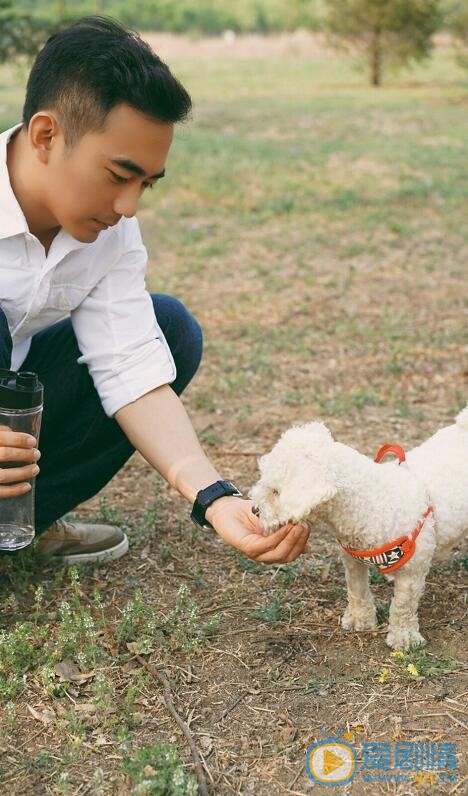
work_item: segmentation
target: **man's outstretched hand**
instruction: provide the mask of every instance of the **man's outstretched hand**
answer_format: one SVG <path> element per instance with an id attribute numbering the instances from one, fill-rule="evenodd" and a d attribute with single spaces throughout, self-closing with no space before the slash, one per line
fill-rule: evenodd
<path id="1" fill-rule="evenodd" d="M 238 550 L 253 560 L 268 564 L 275 563 L 286 563 L 294 560 L 301 554 L 308 551 L 307 541 L 309 536 L 309 530 L 304 526 L 290 523 L 285 525 L 270 535 L 265 535 L 259 520 L 252 512 L 252 501 L 232 496 L 217 499 L 209 508 L 206 513 L 206 518 L 213 526 L 218 534 L 225 542 Z"/>

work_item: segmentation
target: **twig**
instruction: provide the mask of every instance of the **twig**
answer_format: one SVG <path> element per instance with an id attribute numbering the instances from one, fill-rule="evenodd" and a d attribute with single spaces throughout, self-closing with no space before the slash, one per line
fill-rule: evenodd
<path id="1" fill-rule="evenodd" d="M 225 655 L 229 655 L 235 658 L 248 670 L 250 670 L 250 668 L 240 657 L 240 656 L 232 652 L 227 650 L 223 650 L 208 644 L 207 643 L 207 648 L 209 649 Z"/>
<path id="2" fill-rule="evenodd" d="M 248 456 L 246 457 L 253 456 L 258 457 L 263 455 L 264 451 L 260 452 L 252 451 L 227 451 L 218 449 L 213 452 L 217 455 L 224 456 Z"/>
<path id="3" fill-rule="evenodd" d="M 410 718 L 416 718 L 420 717 L 422 718 L 431 717 L 446 717 L 458 724 L 465 729 L 468 730 L 468 725 L 465 723 L 459 720 L 450 712 L 446 711 L 447 712 L 443 712 L 419 714 L 413 716 Z"/>
<path id="4" fill-rule="evenodd" d="M 135 657 L 138 662 L 152 674 L 163 686 L 164 700 L 167 708 L 182 731 L 186 739 L 190 749 L 195 766 L 200 789 L 201 796 L 208 796 L 207 785 L 199 753 L 193 741 L 189 728 L 177 712 L 174 706 L 172 699 L 169 683 L 165 675 L 152 666 L 140 655 L 136 653 Z"/>
<path id="5" fill-rule="evenodd" d="M 453 794 L 454 793 L 466 782 L 468 778 L 466 777 L 464 777 L 461 781 L 454 786 L 455 787 L 450 790 L 449 794 Z"/>
<path id="6" fill-rule="evenodd" d="M 220 718 L 214 723 L 216 724 L 220 722 L 222 720 L 238 705 L 240 701 L 244 699 L 248 692 L 246 691 L 247 692 L 242 692 L 231 705 L 226 708 L 223 712 Z"/>
<path id="7" fill-rule="evenodd" d="M 289 783 L 288 788 L 290 791 L 294 787 L 297 781 L 304 770 L 304 764 L 302 763 L 297 772 L 293 780 Z"/>

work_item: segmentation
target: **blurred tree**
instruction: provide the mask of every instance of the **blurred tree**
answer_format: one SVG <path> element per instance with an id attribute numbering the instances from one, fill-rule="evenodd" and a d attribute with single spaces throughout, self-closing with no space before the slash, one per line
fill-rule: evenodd
<path id="1" fill-rule="evenodd" d="M 468 8 L 466 0 L 459 0 L 459 3 L 455 1 L 448 6 L 445 20 L 447 29 L 453 34 L 458 52 L 458 61 L 463 67 L 468 68 Z"/>
<path id="2" fill-rule="evenodd" d="M 381 86 L 383 72 L 386 67 L 398 68 L 416 60 L 420 60 L 428 56 L 432 47 L 432 36 L 441 24 L 440 0 L 324 0 L 328 10 L 325 25 L 330 34 L 332 43 L 337 47 L 359 52 L 366 59 L 370 72 L 370 83 L 375 86 Z"/>
<path id="3" fill-rule="evenodd" d="M 19 10 L 12 0 L 0 0 L 0 63 L 12 60 L 19 55 L 34 56 L 49 33 L 49 25 L 44 20 L 25 11 Z"/>

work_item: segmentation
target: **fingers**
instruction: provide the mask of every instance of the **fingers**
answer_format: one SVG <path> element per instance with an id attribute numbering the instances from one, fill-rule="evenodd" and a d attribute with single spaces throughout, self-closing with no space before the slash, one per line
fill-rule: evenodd
<path id="1" fill-rule="evenodd" d="M 25 433 L 15 432 L 5 426 L 0 426 L 0 500 L 19 496 L 31 490 L 29 481 L 37 476 L 39 472 L 39 468 L 36 463 L 42 454 L 34 447 L 37 439 Z M 19 462 L 27 462 L 27 465 L 20 467 L 14 466 Z"/>
<path id="2" fill-rule="evenodd" d="M 309 545 L 305 544 L 303 538 L 301 538 L 291 551 L 284 561 L 284 563 L 288 563 L 293 561 L 297 558 L 302 554 L 310 551 Z"/>
<path id="3" fill-rule="evenodd" d="M 269 554 L 277 549 L 279 545 L 287 536 L 293 526 L 289 525 L 285 525 L 271 535 L 266 537 L 260 534 L 255 539 L 253 536 L 249 536 L 249 544 L 243 550 L 248 557 L 260 561 L 264 561 L 263 556 Z"/>
<path id="4" fill-rule="evenodd" d="M 35 464 L 22 467 L 6 467 L 0 468 L 0 498 L 13 497 L 28 491 L 31 485 L 23 483 L 36 477 L 39 472 L 39 467 Z"/>
<path id="5" fill-rule="evenodd" d="M 41 453 L 35 448 L 23 448 L 3 446 L 0 445 L 0 468 L 4 462 L 36 462 L 41 457 Z"/>
<path id="6" fill-rule="evenodd" d="M 246 553 L 249 557 L 264 564 L 283 564 L 294 560 L 304 552 L 309 536 L 309 530 L 301 525 L 293 525 L 289 524 L 284 526 L 267 538 L 263 537 L 259 537 L 259 543 L 253 543 L 250 548 Z"/>
<path id="7" fill-rule="evenodd" d="M 29 449 L 34 447 L 36 444 L 36 438 L 33 436 L 26 433 L 12 431 L 9 427 L 0 424 L 0 446 Z"/>
<path id="8" fill-rule="evenodd" d="M 23 482 L 8 486 L 0 485 L 0 501 L 3 499 L 17 497 L 22 495 L 30 491 L 32 487 L 29 482 Z M 0 504 L 0 514 L 1 512 L 1 502 Z"/>
<path id="9" fill-rule="evenodd" d="M 36 463 L 22 467 L 0 467 L 0 485 L 2 485 L 25 481 L 34 477 L 39 473 L 39 468 Z"/>
<path id="10" fill-rule="evenodd" d="M 265 563 L 284 563 L 295 560 L 304 550 L 309 534 L 309 530 L 302 526 L 294 526 L 288 525 L 279 531 L 287 531 L 281 536 L 277 536 L 280 532 L 278 531 L 267 539 L 273 544 L 268 551 L 259 555 L 255 556 L 255 560 Z"/>

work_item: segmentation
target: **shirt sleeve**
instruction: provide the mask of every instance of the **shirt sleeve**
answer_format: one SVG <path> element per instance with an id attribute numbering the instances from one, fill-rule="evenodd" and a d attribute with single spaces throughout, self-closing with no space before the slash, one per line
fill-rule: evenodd
<path id="1" fill-rule="evenodd" d="M 157 387 L 174 381 L 176 377 L 176 367 L 168 345 L 156 320 L 152 300 L 145 286 L 147 252 L 142 242 L 137 220 L 133 219 L 125 225 L 123 251 L 116 262 L 80 304 L 71 313 L 71 320 L 81 354 L 77 361 L 87 365 L 106 414 L 111 417 L 121 408 Z"/>

